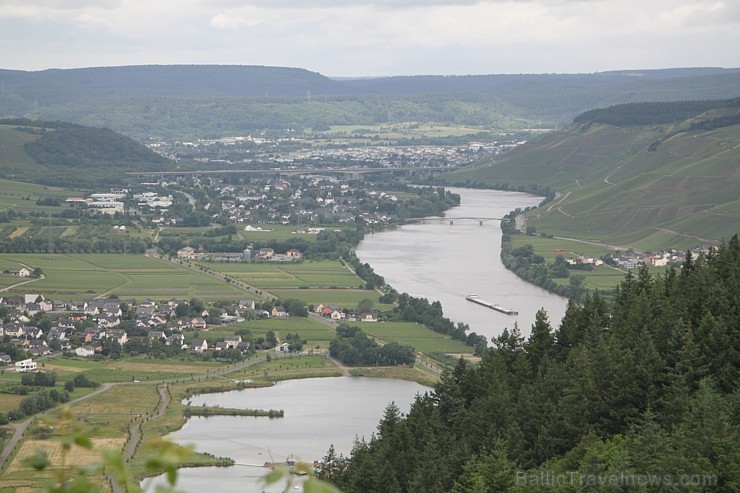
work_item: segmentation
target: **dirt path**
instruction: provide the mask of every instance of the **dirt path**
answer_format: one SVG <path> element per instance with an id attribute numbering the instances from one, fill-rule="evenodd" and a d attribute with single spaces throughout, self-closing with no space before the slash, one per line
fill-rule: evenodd
<path id="1" fill-rule="evenodd" d="M 567 193 L 563 195 L 555 200 L 550 205 L 547 210 L 548 212 L 552 210 L 552 208 L 566 200 L 571 193 L 572 192 L 567 192 Z"/>
<path id="2" fill-rule="evenodd" d="M 603 182 L 612 185 L 617 185 L 609 181 L 609 178 L 615 174 L 622 166 L 621 165 L 616 168 L 603 179 Z"/>
<path id="3" fill-rule="evenodd" d="M 350 376 L 350 369 L 346 366 L 334 358 L 332 357 L 327 353 L 326 356 L 333 363 L 340 369 L 342 370 L 343 376 Z"/>

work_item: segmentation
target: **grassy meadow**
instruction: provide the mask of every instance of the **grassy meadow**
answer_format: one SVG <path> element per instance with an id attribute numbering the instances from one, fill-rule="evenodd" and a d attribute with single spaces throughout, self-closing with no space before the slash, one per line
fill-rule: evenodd
<path id="1" fill-rule="evenodd" d="M 394 342 L 413 346 L 417 352 L 442 353 L 473 353 L 473 348 L 460 341 L 454 340 L 448 336 L 434 332 L 422 325 L 408 322 L 376 322 L 357 324 L 364 332 L 374 338 L 387 343 Z"/>

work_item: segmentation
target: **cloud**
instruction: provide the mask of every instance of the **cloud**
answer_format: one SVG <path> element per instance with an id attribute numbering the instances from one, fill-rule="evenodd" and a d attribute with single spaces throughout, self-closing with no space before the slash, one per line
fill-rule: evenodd
<path id="1" fill-rule="evenodd" d="M 716 48 L 740 46 L 740 2 L 725 0 L 479 0 L 124 0 L 0 0 L 0 59 L 6 67 L 39 69 L 51 66 L 77 66 L 149 63 L 201 63 L 282 65 L 307 68 L 331 75 L 358 75 L 591 71 L 628 68 L 707 65 L 740 66 L 740 50 Z"/>

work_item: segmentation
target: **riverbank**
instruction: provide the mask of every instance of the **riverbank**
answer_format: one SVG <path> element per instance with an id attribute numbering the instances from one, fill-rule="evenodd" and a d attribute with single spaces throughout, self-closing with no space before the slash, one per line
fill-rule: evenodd
<path id="1" fill-rule="evenodd" d="M 488 342 L 517 323 L 522 334 L 526 337 L 538 311 L 544 307 L 553 323 L 558 323 L 564 314 L 567 300 L 521 279 L 513 272 L 505 268 L 500 259 L 502 231 L 498 222 L 513 211 L 521 211 L 538 205 L 543 198 L 526 193 L 473 189 L 451 189 L 461 197 L 461 205 L 447 211 L 443 218 L 417 222 L 365 237 L 355 250 L 358 258 L 367 263 L 392 286 L 400 292 L 406 292 L 415 297 L 427 299 L 455 324 L 463 323 Z M 466 301 L 465 296 L 473 292 L 487 300 L 520 312 L 515 316 L 502 314 Z"/>
<path id="2" fill-rule="evenodd" d="M 170 399 L 167 407 L 158 418 L 147 422 L 141 428 L 142 443 L 146 439 L 173 435 L 182 430 L 191 417 L 242 417 L 267 418 L 284 417 L 284 410 L 263 411 L 252 409 L 242 409 L 234 407 L 206 406 L 192 404 L 194 399 L 206 399 L 216 394 L 224 394 L 234 391 L 264 389 L 274 387 L 276 383 L 315 379 L 342 377 L 343 371 L 327 357 L 322 355 L 300 355 L 258 361 L 251 365 L 229 372 L 225 372 L 221 378 L 230 379 L 219 384 L 209 381 L 174 384 L 169 386 Z M 349 369 L 351 375 L 411 381 L 426 386 L 432 386 L 436 381 L 431 370 L 417 370 L 412 367 L 392 367 L 376 368 L 356 367 Z M 231 466 L 236 462 L 233 458 L 215 455 L 210 452 L 195 451 L 190 458 L 180 464 L 178 469 Z M 152 471 L 147 465 L 157 452 L 145 447 L 139 447 L 131 462 L 131 472 L 140 481 L 160 474 L 164 471 Z"/>
<path id="3" fill-rule="evenodd" d="M 429 387 L 407 381 L 388 378 L 342 377 L 316 378 L 283 381 L 271 387 L 206 395 L 193 402 L 193 406 L 207 405 L 233 408 L 250 407 L 268 409 L 280 408 L 286 412 L 283 419 L 273 419 L 223 416 L 204 418 L 192 417 L 181 430 L 170 435 L 171 439 L 180 444 L 192 444 L 215 455 L 229 457 L 235 460 L 235 467 L 212 469 L 184 469 L 179 472 L 177 487 L 182 491 L 203 491 L 214 477 L 219 477 L 219 491 L 225 493 L 249 491 L 262 491 L 261 480 L 269 471 L 264 468 L 265 463 L 284 463 L 290 458 L 310 464 L 324 457 L 332 444 L 337 452 L 347 456 L 351 450 L 355 438 L 370 438 L 389 403 L 394 402 L 404 412 L 408 412 L 416 395 L 429 391 Z M 150 489 L 161 483 L 164 477 L 146 483 Z M 282 490 L 266 488 L 269 493 Z"/>

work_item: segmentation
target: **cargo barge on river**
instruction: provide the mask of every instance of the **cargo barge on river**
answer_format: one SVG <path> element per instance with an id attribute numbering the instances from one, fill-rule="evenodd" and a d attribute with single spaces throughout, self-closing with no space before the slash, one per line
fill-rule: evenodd
<path id="1" fill-rule="evenodd" d="M 518 312 L 512 309 L 504 307 L 500 305 L 491 303 L 482 299 L 476 294 L 468 294 L 465 299 L 472 302 L 486 307 L 508 315 L 518 315 Z"/>

